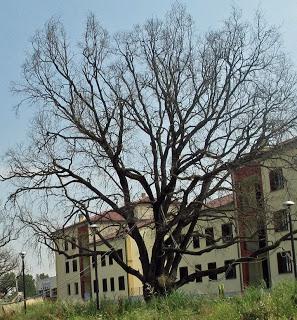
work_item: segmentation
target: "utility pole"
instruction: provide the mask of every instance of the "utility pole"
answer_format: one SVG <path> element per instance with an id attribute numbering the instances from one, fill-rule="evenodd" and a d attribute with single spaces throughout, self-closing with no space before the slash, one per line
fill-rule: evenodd
<path id="1" fill-rule="evenodd" d="M 21 252 L 20 254 L 22 261 L 22 274 L 23 290 L 24 306 L 24 310 L 26 315 L 27 308 L 26 303 L 26 296 L 25 279 L 25 268 L 24 259 L 26 252 Z"/>
<path id="2" fill-rule="evenodd" d="M 96 285 L 95 289 L 96 297 L 96 307 L 98 311 L 100 309 L 99 296 L 99 289 L 98 272 L 97 254 L 96 243 L 96 229 L 99 227 L 95 224 L 93 224 L 89 227 L 91 227 L 93 236 L 93 254 L 95 274 L 95 281 Z"/>
<path id="3" fill-rule="evenodd" d="M 291 244 L 293 261 L 293 267 L 295 280 L 297 280 L 297 275 L 296 258 L 295 249 L 294 238 L 292 221 L 291 212 L 291 206 L 295 204 L 294 202 L 289 200 L 289 201 L 284 202 L 283 205 L 286 206 L 289 219 L 289 228 Z"/>

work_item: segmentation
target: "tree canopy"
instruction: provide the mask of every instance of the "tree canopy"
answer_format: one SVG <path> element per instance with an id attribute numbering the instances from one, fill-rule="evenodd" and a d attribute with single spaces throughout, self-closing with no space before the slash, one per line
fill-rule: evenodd
<path id="1" fill-rule="evenodd" d="M 8 173 L 2 178 L 13 182 L 16 187 L 9 198 L 20 212 L 22 220 L 31 225 L 40 241 L 57 250 L 52 242 L 52 232 L 73 221 L 78 214 L 83 214 L 90 223 L 90 216 L 106 209 L 112 209 L 124 219 L 129 235 L 136 241 L 143 270 L 132 270 L 116 253 L 114 258 L 125 270 L 138 278 L 153 292 L 161 292 L 160 276 L 170 280 L 165 284 L 169 287 L 178 287 L 192 280 L 195 274 L 177 281 L 177 269 L 193 233 L 199 223 L 204 204 L 214 196 L 233 191 L 231 176 L 232 170 L 262 156 L 266 146 L 272 150 L 275 145 L 296 131 L 296 74 L 281 47 L 280 35 L 275 27 L 267 25 L 258 13 L 252 23 L 244 21 L 238 12 L 233 12 L 219 28 L 199 35 L 196 30 L 192 18 L 181 5 L 172 8 L 163 19 L 150 19 L 142 25 L 135 26 L 131 31 L 110 35 L 91 14 L 88 18 L 84 32 L 78 45 L 72 45 L 61 22 L 53 19 L 47 22 L 42 30 L 36 32 L 22 70 L 23 81 L 14 85 L 14 91 L 23 97 L 22 103 L 29 102 L 36 106 L 36 116 L 28 145 L 11 150 L 7 153 Z M 152 217 L 155 237 L 151 254 L 138 227 L 133 205 L 143 191 L 152 205 Z M 38 209 L 38 214 L 32 212 L 32 198 Z M 103 242 L 112 249 L 113 244 L 101 236 Z M 172 203 L 179 203 L 174 213 L 171 209 Z M 201 275 L 209 275 L 206 270 Z"/>

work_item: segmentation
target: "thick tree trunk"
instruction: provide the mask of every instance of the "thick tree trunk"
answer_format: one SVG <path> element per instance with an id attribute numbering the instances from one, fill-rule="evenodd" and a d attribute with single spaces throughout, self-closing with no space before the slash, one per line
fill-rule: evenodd
<path id="1" fill-rule="evenodd" d="M 173 288 L 171 287 L 160 287 L 162 286 L 158 285 L 158 281 L 152 282 L 154 283 L 147 282 L 143 284 L 143 296 L 145 301 L 148 302 L 153 298 L 156 297 L 164 297 L 171 293 L 173 290 Z"/>

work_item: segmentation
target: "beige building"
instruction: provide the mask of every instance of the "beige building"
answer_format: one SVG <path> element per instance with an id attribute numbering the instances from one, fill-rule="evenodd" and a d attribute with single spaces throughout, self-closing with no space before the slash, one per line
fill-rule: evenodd
<path id="1" fill-rule="evenodd" d="M 204 217 L 199 223 L 188 249 L 197 251 L 205 249 L 213 245 L 215 240 L 217 245 L 225 245 L 237 235 L 246 237 L 246 241 L 227 246 L 223 249 L 213 250 L 200 256 L 184 255 L 178 270 L 177 278 L 192 273 L 196 270 L 208 270 L 227 265 L 229 266 L 224 274 L 211 274 L 207 277 L 199 278 L 181 288 L 184 292 L 199 294 L 217 294 L 219 285 L 223 285 L 226 294 L 235 294 L 241 291 L 247 286 L 253 284 L 265 283 L 269 287 L 282 280 L 295 278 L 292 271 L 292 256 L 290 238 L 286 240 L 269 252 L 254 256 L 253 253 L 265 246 L 270 245 L 288 233 L 288 213 L 283 206 L 283 201 L 292 200 L 297 203 L 297 173 L 291 165 L 292 161 L 297 154 L 297 144 L 295 140 L 284 145 L 280 150 L 282 157 L 254 163 L 240 168 L 233 173 L 233 181 L 240 191 L 233 195 L 229 195 L 210 201 L 207 205 L 209 213 L 213 209 L 213 213 Z M 80 299 L 87 300 L 95 297 L 96 287 L 94 262 L 90 256 L 82 254 L 92 252 L 94 248 L 93 233 L 86 220 L 82 220 L 64 230 L 68 237 L 68 241 L 61 243 L 64 247 L 66 253 L 70 255 L 77 254 L 76 258 L 68 259 L 62 254 L 56 253 L 57 290 L 58 298 L 67 299 Z M 97 236 L 95 240 L 96 248 L 101 254 L 97 256 L 99 289 L 100 297 L 113 298 L 142 295 L 142 284 L 137 278 L 125 272 L 112 258 L 109 254 L 110 250 Z M 138 250 L 134 241 L 125 231 L 123 219 L 116 212 L 105 212 L 97 217 L 95 222 L 103 235 L 110 241 L 119 254 L 127 264 L 137 270 L 141 270 Z M 151 206 L 144 198 L 135 205 L 135 212 L 140 222 L 140 229 L 148 248 L 152 247 L 154 236 L 151 226 Z M 233 261 L 241 257 L 252 257 L 249 261 L 232 266 Z M 297 205 L 292 207 L 292 215 L 294 219 Z M 219 213 L 215 220 L 213 218 L 219 208 Z M 110 230 L 111 223 L 115 227 Z M 297 228 L 295 220 L 293 225 Z M 79 247 L 89 248 L 83 250 Z"/>

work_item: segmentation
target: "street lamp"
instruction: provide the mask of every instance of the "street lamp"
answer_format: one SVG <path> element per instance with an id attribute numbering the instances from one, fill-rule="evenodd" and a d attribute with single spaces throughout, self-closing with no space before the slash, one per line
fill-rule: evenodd
<path id="1" fill-rule="evenodd" d="M 93 237 L 93 255 L 95 271 L 95 279 L 96 287 L 95 285 L 96 301 L 96 307 L 98 311 L 100 309 L 99 300 L 99 290 L 98 273 L 97 257 L 96 242 L 96 230 L 98 227 L 99 226 L 95 224 L 91 224 L 90 227 L 92 231 Z"/>
<path id="2" fill-rule="evenodd" d="M 26 314 L 27 307 L 26 309 L 26 296 L 25 279 L 25 271 L 24 258 L 26 254 L 26 252 L 21 252 L 20 254 L 22 261 L 22 274 L 23 290 L 24 306 L 24 310 Z"/>
<path id="3" fill-rule="evenodd" d="M 291 213 L 291 206 L 295 204 L 293 201 L 287 200 L 289 201 L 286 201 L 282 204 L 287 208 L 287 212 L 289 219 L 289 228 L 291 243 L 292 252 L 293 260 L 293 266 L 295 279 L 297 280 L 297 276 L 296 259 L 295 250 L 294 239 L 292 222 Z"/>

